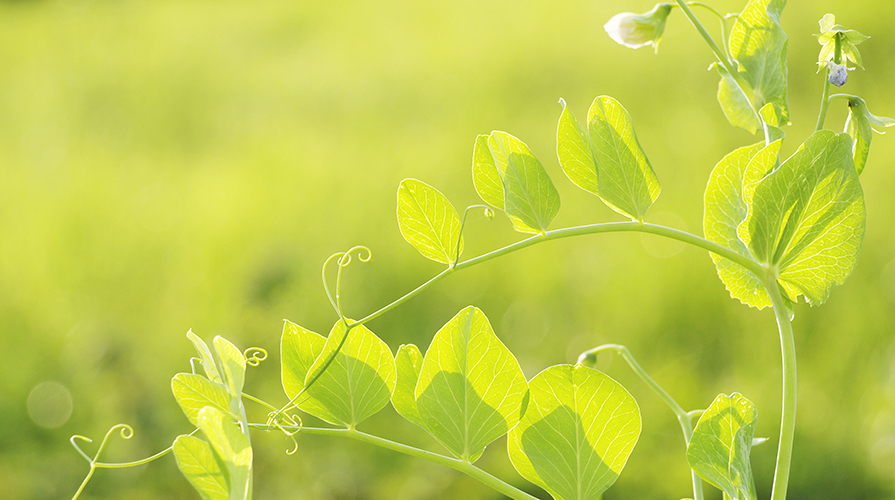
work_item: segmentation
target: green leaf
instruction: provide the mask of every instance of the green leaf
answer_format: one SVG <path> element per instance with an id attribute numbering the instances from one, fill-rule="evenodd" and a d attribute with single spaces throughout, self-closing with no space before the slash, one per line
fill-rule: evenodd
<path id="1" fill-rule="evenodd" d="M 281 339 L 281 376 L 285 393 L 289 399 L 293 398 L 304 388 L 305 380 L 309 370 L 323 349 L 326 342 L 326 338 L 316 333 L 310 331 L 296 324 L 286 320 L 284 324 L 283 333 Z"/>
<path id="2" fill-rule="evenodd" d="M 214 382 L 223 383 L 223 381 L 215 365 L 213 356 L 206 343 L 198 336 L 190 330 L 187 332 L 187 337 L 191 340 L 200 356 L 202 365 L 209 379 Z"/>
<path id="3" fill-rule="evenodd" d="M 738 233 L 758 262 L 777 272 L 779 283 L 793 301 L 801 293 L 812 306 L 826 301 L 833 286 L 842 284 L 855 266 L 863 237 L 865 216 L 863 195 L 851 155 L 852 142 L 849 136 L 822 130 L 814 133 L 791 157 L 756 185 L 749 212 Z"/>
<path id="4" fill-rule="evenodd" d="M 642 220 L 648 209 L 660 194 L 660 187 L 654 171 L 636 137 L 629 114 L 614 98 L 601 96 L 595 99 L 588 113 L 587 131 L 582 127 L 561 100 L 563 107 L 557 130 L 557 155 L 562 168 L 571 181 L 583 189 L 597 195 L 613 210 L 635 220 Z"/>
<path id="5" fill-rule="evenodd" d="M 400 230 L 404 238 L 426 258 L 445 264 L 452 264 L 462 251 L 463 243 L 460 233 L 461 221 L 456 210 L 443 194 L 434 188 L 420 181 L 413 179 L 405 179 L 399 186 L 397 198 L 397 217 Z M 460 248 L 458 252 L 458 240 Z"/>
<path id="6" fill-rule="evenodd" d="M 204 500 L 229 500 L 229 492 L 226 477 L 209 444 L 201 439 L 187 435 L 181 435 L 176 438 L 173 444 L 173 451 L 178 468 L 185 477 L 198 491 Z"/>
<path id="7" fill-rule="evenodd" d="M 226 467 L 231 500 L 245 500 L 251 498 L 251 482 L 253 452 L 249 441 L 240 428 L 228 415 L 213 407 L 205 407 L 198 413 L 198 426 L 204 433 L 217 457 L 224 463 Z"/>
<path id="8" fill-rule="evenodd" d="M 484 202 L 506 212 L 516 230 L 525 233 L 540 233 L 546 231 L 550 223 L 558 212 L 560 205 L 559 195 L 542 165 L 523 142 L 513 136 L 503 132 L 494 131 L 489 136 L 479 135 L 475 143 L 473 165 L 473 179 L 476 190 Z"/>
<path id="9" fill-rule="evenodd" d="M 737 252 L 747 257 L 751 256 L 747 247 L 738 235 L 738 228 L 746 218 L 754 187 L 776 164 L 777 156 L 781 143 L 777 141 L 766 147 L 761 143 L 737 149 L 723 158 L 712 171 L 705 194 L 704 232 L 707 239 Z M 750 271 L 735 263 L 716 254 L 711 254 L 720 278 L 733 298 L 739 299 L 743 303 L 760 309 L 771 305 L 770 299 L 760 279 Z"/>
<path id="10" fill-rule="evenodd" d="M 755 487 L 749 457 L 751 450 L 757 414 L 754 404 L 737 392 L 729 396 L 723 394 L 719 395 L 699 419 L 687 449 L 687 458 L 692 469 L 704 480 L 723 491 L 729 498 L 754 500 L 756 496 Z"/>
<path id="11" fill-rule="evenodd" d="M 328 360 L 337 349 L 346 332 L 342 321 L 337 321 L 326 340 L 323 350 L 308 370 L 305 380 L 305 384 L 320 373 L 319 378 L 306 391 L 307 399 L 298 405 L 301 410 L 336 425 L 352 427 L 379 411 L 389 402 L 396 383 L 395 361 L 387 345 L 364 325 L 355 326 L 329 366 L 320 374 Z"/>
<path id="12" fill-rule="evenodd" d="M 397 381 L 392 398 L 392 403 L 398 413 L 414 424 L 424 427 L 423 423 L 418 410 L 414 393 L 422 364 L 423 357 L 419 349 L 413 343 L 400 346 L 395 358 L 397 375 Z"/>
<path id="13" fill-rule="evenodd" d="M 511 430 L 508 437 L 508 452 L 513 465 L 522 476 L 545 489 L 557 500 L 595 500 L 616 481 L 638 439 L 641 429 L 640 410 L 633 398 L 621 385 L 599 371 L 579 365 L 561 365 L 548 368 L 530 380 L 531 400 L 524 416 L 516 427 Z"/>
<path id="14" fill-rule="evenodd" d="M 528 387 L 524 376 L 515 357 L 495 335 L 484 313 L 472 305 L 461 311 L 437 332 L 424 358 L 414 393 L 419 414 L 425 428 L 458 458 L 473 461 L 479 457 L 487 444 L 504 434 L 517 423 L 522 413 Z"/>
<path id="15" fill-rule="evenodd" d="M 246 359 L 242 352 L 231 343 L 222 337 L 216 336 L 213 341 L 214 346 L 217 354 L 222 376 L 233 397 L 241 398 L 244 382 L 246 366 Z"/>
<path id="16" fill-rule="evenodd" d="M 865 167 L 873 132 L 874 132 L 873 125 L 885 127 L 895 125 L 895 120 L 884 117 L 878 117 L 870 113 L 864 100 L 857 97 L 853 97 L 848 100 L 848 106 L 849 112 L 845 127 L 845 132 L 851 136 L 854 142 L 853 147 L 853 159 L 857 173 L 860 175 Z"/>
<path id="17" fill-rule="evenodd" d="M 231 416 L 230 405 L 231 397 L 226 386 L 220 383 L 210 381 L 201 375 L 181 373 L 174 376 L 172 380 L 172 391 L 177 401 L 189 420 L 194 425 L 198 425 L 198 415 L 201 409 L 207 406 L 211 406 Z"/>
<path id="18" fill-rule="evenodd" d="M 778 124 L 789 123 L 787 93 L 787 37 L 778 22 L 786 0 L 751 0 L 736 20 L 729 37 L 729 52 L 735 61 L 741 89 L 722 66 L 718 65 L 722 78 L 719 85 L 718 100 L 731 124 L 742 127 L 754 133 L 763 128 L 755 112 L 769 103 L 775 104 Z"/>

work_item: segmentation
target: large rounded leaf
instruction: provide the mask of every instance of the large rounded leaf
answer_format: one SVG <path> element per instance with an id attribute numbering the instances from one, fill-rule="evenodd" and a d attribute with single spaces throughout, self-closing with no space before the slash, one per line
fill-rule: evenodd
<path id="1" fill-rule="evenodd" d="M 469 306 L 461 311 L 436 334 L 423 360 L 414 394 L 420 419 L 423 426 L 458 458 L 473 461 L 479 457 L 487 444 L 504 434 L 519 421 L 528 387 L 517 360 L 495 335 L 487 318 L 479 309 Z"/>
<path id="2" fill-rule="evenodd" d="M 462 251 L 463 243 L 460 233 L 461 221 L 456 210 L 443 194 L 434 188 L 420 181 L 413 179 L 404 179 L 399 186 L 397 198 L 397 218 L 400 230 L 405 240 L 411 244 L 425 257 L 440 263 L 452 264 Z"/>
<path id="3" fill-rule="evenodd" d="M 640 410 L 633 398 L 620 384 L 599 371 L 579 365 L 560 365 L 547 368 L 530 381 L 530 400 L 525 414 L 517 426 L 510 431 L 508 438 L 508 452 L 513 464 L 523 477 L 547 490 L 556 500 L 596 500 L 616 481 L 638 439 L 641 429 Z"/>

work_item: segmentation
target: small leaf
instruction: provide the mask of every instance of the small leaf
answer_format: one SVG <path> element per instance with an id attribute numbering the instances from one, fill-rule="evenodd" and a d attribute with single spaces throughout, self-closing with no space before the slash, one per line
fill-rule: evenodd
<path id="1" fill-rule="evenodd" d="M 397 374 L 397 381 L 392 398 L 392 403 L 398 413 L 411 422 L 424 428 L 424 426 L 418 410 L 414 393 L 422 364 L 423 357 L 417 346 L 411 344 L 401 345 L 395 358 Z"/>
<path id="2" fill-rule="evenodd" d="M 847 135 L 821 130 L 813 134 L 793 155 L 756 185 L 749 212 L 738 234 L 758 262 L 777 271 L 778 281 L 793 301 L 800 294 L 812 305 L 819 305 L 826 300 L 833 286 L 842 284 L 855 266 L 863 237 L 865 216 L 863 194 L 851 156 L 851 138 Z"/>
<path id="3" fill-rule="evenodd" d="M 200 375 L 181 373 L 174 376 L 172 380 L 172 391 L 177 401 L 189 420 L 194 425 L 198 425 L 198 415 L 201 409 L 207 406 L 211 406 L 231 416 L 230 407 L 231 396 L 226 386 L 216 382 L 212 382 Z"/>
<path id="4" fill-rule="evenodd" d="M 769 103 L 773 103 L 778 114 L 777 121 L 781 124 L 789 124 L 787 93 L 787 70 L 786 63 L 788 38 L 778 23 L 786 0 L 751 0 L 735 21 L 729 36 L 729 52 L 735 61 L 738 74 L 746 88 L 738 87 L 731 76 L 719 65 L 722 79 L 719 85 L 718 99 L 730 123 L 744 128 L 754 133 L 761 129 L 761 125 L 753 110 L 759 110 Z"/>
<path id="5" fill-rule="evenodd" d="M 206 343 L 198 336 L 190 330 L 188 330 L 187 337 L 191 340 L 200 356 L 202 365 L 209 379 L 214 382 L 223 383 L 223 381 L 215 365 L 213 356 Z"/>
<path id="6" fill-rule="evenodd" d="M 451 265 L 462 251 L 463 243 L 460 233 L 461 221 L 456 210 L 443 194 L 434 188 L 420 181 L 413 179 L 405 179 L 399 186 L 397 198 L 397 216 L 399 227 L 404 238 L 418 250 L 425 258 Z M 460 250 L 456 249 L 459 240 Z"/>
<path id="7" fill-rule="evenodd" d="M 615 211 L 635 220 L 642 220 L 651 204 L 656 200 L 660 192 L 660 187 L 654 171 L 636 137 L 629 114 L 614 98 L 601 96 L 595 99 L 588 113 L 587 131 L 582 127 L 565 105 L 559 121 L 557 132 L 557 153 L 559 161 L 569 179 L 583 189 L 599 196 L 604 203 Z"/>
<path id="8" fill-rule="evenodd" d="M 729 396 L 723 394 L 719 395 L 699 419 L 688 446 L 687 457 L 691 468 L 704 480 L 723 491 L 728 497 L 753 500 L 757 497 L 749 458 L 752 445 L 757 413 L 753 404 L 740 394 L 735 393 Z"/>
<path id="9" fill-rule="evenodd" d="M 477 138 L 474 150 L 473 169 L 473 179 L 476 190 L 484 202 L 506 212 L 516 230 L 525 233 L 543 233 L 560 209 L 559 195 L 542 165 L 523 142 L 511 135 L 502 132 L 494 131 L 488 136 L 481 135 Z"/>
<path id="10" fill-rule="evenodd" d="M 320 374 L 326 363 L 339 346 L 346 332 L 341 319 L 334 326 L 326 340 L 323 350 L 309 369 L 304 384 L 319 374 L 319 379 L 305 391 L 308 398 L 298 405 L 301 410 L 336 425 L 352 427 L 381 410 L 390 400 L 395 387 L 396 377 L 395 361 L 387 345 L 364 325 L 355 326 L 329 366 Z"/>
<path id="11" fill-rule="evenodd" d="M 323 349 L 326 342 L 326 338 L 287 320 L 284 325 L 281 341 L 281 372 L 282 382 L 286 396 L 292 400 L 304 387 L 306 377 L 310 368 Z"/>
<path id="12" fill-rule="evenodd" d="M 723 158 L 712 171 L 705 194 L 704 232 L 707 239 L 739 253 L 747 258 L 751 256 L 748 248 L 738 235 L 738 228 L 746 218 L 749 203 L 756 184 L 776 165 L 777 157 L 781 142 L 777 141 L 766 147 L 761 143 L 737 149 Z M 716 254 L 711 254 L 720 278 L 733 298 L 739 299 L 743 303 L 760 309 L 771 305 L 770 299 L 759 278 L 743 267 Z"/>
<path id="13" fill-rule="evenodd" d="M 631 395 L 616 381 L 596 370 L 579 365 L 561 365 L 548 368 L 530 380 L 531 399 L 525 414 L 517 426 L 510 431 L 508 438 L 508 452 L 513 465 L 522 476 L 545 489 L 557 500 L 596 500 L 613 484 L 621 472 L 637 441 L 641 430 L 640 410 Z"/>
<path id="14" fill-rule="evenodd" d="M 461 311 L 436 333 L 422 363 L 414 395 L 423 426 L 458 458 L 473 461 L 479 457 L 487 444 L 504 434 L 517 423 L 521 415 L 528 387 L 523 374 L 516 359 L 494 333 L 484 313 L 472 305 Z"/>
<path id="15" fill-rule="evenodd" d="M 198 426 L 204 433 L 216 455 L 226 466 L 230 495 L 230 500 L 246 500 L 251 498 L 251 480 L 253 453 L 249 440 L 242 432 L 237 424 L 227 415 L 213 407 L 205 407 L 198 413 Z"/>
<path id="16" fill-rule="evenodd" d="M 221 374 L 233 397 L 241 398 L 245 375 L 246 365 L 246 359 L 242 352 L 231 343 L 222 337 L 216 336 L 213 342 L 218 358 L 221 370 Z"/>
<path id="17" fill-rule="evenodd" d="M 225 475 L 209 444 L 201 439 L 187 435 L 179 435 L 173 443 L 173 451 L 178 468 L 185 477 L 198 491 L 204 500 L 229 500 L 229 491 Z"/>
<path id="18" fill-rule="evenodd" d="M 857 173 L 860 175 L 865 167 L 873 131 L 874 133 L 873 125 L 885 127 L 895 125 L 895 120 L 884 117 L 878 117 L 870 113 L 864 100 L 856 97 L 851 97 L 848 102 L 848 106 L 849 112 L 845 127 L 845 132 L 851 136 L 853 140 L 853 159 Z"/>

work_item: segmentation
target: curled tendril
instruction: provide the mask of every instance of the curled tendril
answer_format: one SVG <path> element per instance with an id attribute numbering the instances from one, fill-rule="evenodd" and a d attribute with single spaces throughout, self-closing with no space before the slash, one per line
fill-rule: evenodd
<path id="1" fill-rule="evenodd" d="M 88 463 L 90 468 L 87 475 L 74 495 L 72 500 L 77 500 L 92 477 L 97 468 L 122 468 L 135 466 L 145 464 L 163 456 L 172 450 L 172 446 L 152 456 L 137 461 L 124 463 L 103 463 L 98 461 L 100 456 L 112 434 L 118 431 L 122 439 L 128 440 L 132 438 L 134 434 L 133 428 L 129 425 L 121 423 L 114 426 L 108 430 L 100 444 L 95 454 L 92 458 L 78 445 L 77 440 L 93 443 L 93 440 L 85 436 L 75 435 L 70 438 L 70 442 L 76 450 Z"/>
<path id="2" fill-rule="evenodd" d="M 196 357 L 191 357 L 189 360 L 191 367 L 192 374 L 196 374 L 197 373 L 194 362 L 198 361 L 201 365 L 202 361 L 200 358 Z"/>
<path id="3" fill-rule="evenodd" d="M 368 247 L 362 246 L 356 246 L 344 252 L 339 252 L 332 255 L 324 262 L 322 269 L 322 277 L 324 290 L 332 306 L 341 319 L 345 321 L 341 306 L 340 297 L 340 290 L 342 270 L 350 264 L 352 260 L 352 255 L 356 255 L 357 259 L 362 262 L 368 262 L 372 257 L 372 252 Z M 338 266 L 335 295 L 332 294 L 329 288 L 326 272 L 329 265 L 335 259 Z"/>
<path id="4" fill-rule="evenodd" d="M 247 349 L 244 353 L 244 357 L 246 358 L 246 364 L 253 367 L 257 367 L 262 361 L 266 360 L 268 356 L 268 352 L 264 349 L 259 347 L 252 347 Z"/>
<path id="5" fill-rule="evenodd" d="M 87 437 L 79 435 L 75 435 L 70 438 L 70 441 L 73 446 L 92 466 L 96 464 L 99 456 L 102 452 L 109 438 L 116 430 L 120 432 L 121 437 L 126 440 L 131 439 L 134 433 L 133 428 L 127 424 L 122 423 L 114 426 L 107 431 L 94 457 L 92 459 L 79 447 L 75 440 L 82 440 L 92 444 L 93 440 Z"/>
<path id="6" fill-rule="evenodd" d="M 293 442 L 293 447 L 286 451 L 287 455 L 293 455 L 298 451 L 299 446 L 297 441 L 294 436 L 300 431 L 303 426 L 303 422 L 299 415 L 295 414 L 290 415 L 281 411 L 270 412 L 268 416 L 267 426 L 271 428 L 275 427 L 285 434 Z M 292 430 L 288 430 L 285 426 L 293 428 Z"/>

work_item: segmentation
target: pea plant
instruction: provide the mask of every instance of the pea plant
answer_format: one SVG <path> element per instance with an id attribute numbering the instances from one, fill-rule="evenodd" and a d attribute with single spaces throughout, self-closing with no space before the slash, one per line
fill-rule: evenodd
<path id="1" fill-rule="evenodd" d="M 686 411 L 645 372 L 625 346 L 609 344 L 582 352 L 577 364 L 550 366 L 527 381 L 515 357 L 497 336 L 484 312 L 472 305 L 461 310 L 436 333 L 426 351 L 407 343 L 395 351 L 365 326 L 454 273 L 544 242 L 586 234 L 634 231 L 662 236 L 707 249 L 730 296 L 751 307 L 773 309 L 781 342 L 783 393 L 772 500 L 786 498 L 796 419 L 796 358 L 791 320 L 800 296 L 812 307 L 826 302 L 833 287 L 844 282 L 856 265 L 864 234 L 865 210 L 859 175 L 865 167 L 874 128 L 895 125 L 895 120 L 874 116 L 859 96 L 831 93 L 831 87 L 845 84 L 850 70 L 863 65 L 857 46 L 869 37 L 836 24 L 832 13 L 820 20 L 818 71 L 826 74 L 816 130 L 786 159 L 779 153 L 790 114 L 787 99 L 787 37 L 779 23 L 785 0 L 750 0 L 741 13 L 723 15 L 704 3 L 675 0 L 643 14 L 619 13 L 604 26 L 613 40 L 632 48 L 658 46 L 668 16 L 680 10 L 712 50 L 720 80 L 717 97 L 728 122 L 760 136 L 761 141 L 732 151 L 715 165 L 705 189 L 704 237 L 649 222 L 646 214 L 661 192 L 657 175 L 636 137 L 629 112 L 611 96 L 598 96 L 581 122 L 563 100 L 557 128 L 557 157 L 562 170 L 575 185 L 599 198 L 625 220 L 549 229 L 560 207 L 560 195 L 539 160 L 521 140 L 500 130 L 475 138 L 471 171 L 474 187 L 485 204 L 467 207 L 461 214 L 440 191 L 417 179 L 402 180 L 397 191 L 397 223 L 404 238 L 427 258 L 445 265 L 444 270 L 397 300 L 358 320 L 342 314 L 341 275 L 353 260 L 368 261 L 372 253 L 364 246 L 333 254 L 323 266 L 323 286 L 338 319 L 326 337 L 286 320 L 280 344 L 281 375 L 285 404 L 275 405 L 244 393 L 245 371 L 267 357 L 265 349 L 241 350 L 220 336 L 209 345 L 191 331 L 187 335 L 197 350 L 199 370 L 173 376 L 172 392 L 195 431 L 177 437 L 172 446 L 152 457 L 129 463 L 102 463 L 98 458 L 114 431 L 129 439 L 134 430 L 122 423 L 110 429 L 92 457 L 78 445 L 89 438 L 74 435 L 71 442 L 91 467 L 75 499 L 97 469 L 140 465 L 172 452 L 185 478 L 205 500 L 251 499 L 253 471 L 252 431 L 280 431 L 294 441 L 299 433 L 347 437 L 456 469 L 514 500 L 536 498 L 474 465 L 487 445 L 506 434 L 508 457 L 521 476 L 559 500 L 598 500 L 621 474 L 642 430 L 639 406 L 623 386 L 594 367 L 598 355 L 617 354 L 671 408 L 680 424 L 692 477 L 692 499 L 703 500 L 705 483 L 721 490 L 726 499 L 758 499 L 750 461 L 757 415 L 756 407 L 742 394 L 719 395 L 703 409 Z M 469 214 L 492 216 L 502 210 L 523 240 L 463 261 L 464 227 Z M 429 432 L 451 455 L 443 455 L 357 430 L 364 421 L 390 403 L 399 415 Z M 845 102 L 849 111 L 843 134 L 823 129 L 830 102 Z M 704 8 L 721 21 L 721 44 L 716 42 L 690 8 Z M 266 422 L 250 422 L 244 403 L 248 399 L 269 409 Z M 301 412 L 332 424 L 327 427 L 303 426 Z"/>

